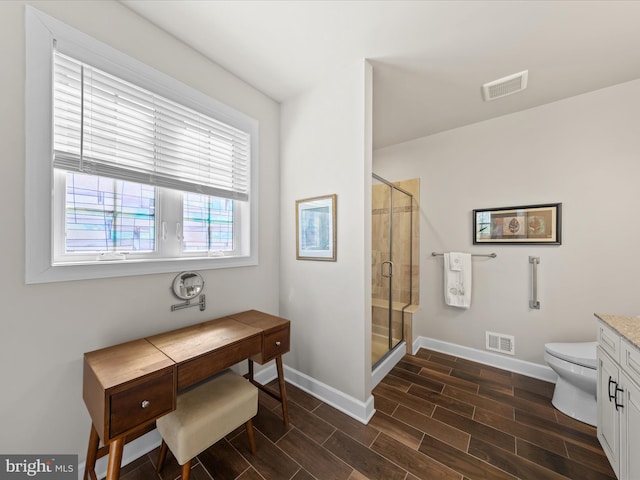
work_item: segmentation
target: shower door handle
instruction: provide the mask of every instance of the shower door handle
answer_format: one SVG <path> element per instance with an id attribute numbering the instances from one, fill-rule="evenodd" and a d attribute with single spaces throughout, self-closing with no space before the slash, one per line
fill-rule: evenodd
<path id="1" fill-rule="evenodd" d="M 381 273 L 382 277 L 389 278 L 391 278 L 393 273 L 393 263 L 390 261 L 386 261 L 381 263 Z M 385 265 L 388 265 L 387 273 L 385 275 Z"/>

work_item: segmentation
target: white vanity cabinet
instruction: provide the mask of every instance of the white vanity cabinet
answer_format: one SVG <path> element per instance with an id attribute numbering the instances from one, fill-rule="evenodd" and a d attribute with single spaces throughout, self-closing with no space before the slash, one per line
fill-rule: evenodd
<path id="1" fill-rule="evenodd" d="M 625 408 L 622 416 L 621 429 L 621 452 L 620 475 L 620 479 L 640 479 L 640 453 L 638 449 L 640 445 L 640 388 L 635 382 L 629 381 L 623 373 L 624 385 Z"/>
<path id="2" fill-rule="evenodd" d="M 598 347 L 597 379 L 597 437 L 616 475 L 621 478 L 619 473 L 620 461 L 620 417 L 619 410 L 616 410 L 614 402 L 610 399 L 609 394 L 611 388 L 618 384 L 619 376 L 619 368 L 602 349 Z"/>
<path id="3" fill-rule="evenodd" d="M 597 436 L 619 480 L 640 480 L 640 350 L 607 324 L 601 321 L 598 328 Z"/>

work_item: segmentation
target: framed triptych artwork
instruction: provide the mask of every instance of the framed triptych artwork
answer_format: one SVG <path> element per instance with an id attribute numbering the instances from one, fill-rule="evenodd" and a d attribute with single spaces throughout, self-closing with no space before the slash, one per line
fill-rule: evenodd
<path id="1" fill-rule="evenodd" d="M 473 227 L 474 235 L 473 244 L 538 244 L 561 245 L 561 203 L 550 204 L 473 210 Z"/>

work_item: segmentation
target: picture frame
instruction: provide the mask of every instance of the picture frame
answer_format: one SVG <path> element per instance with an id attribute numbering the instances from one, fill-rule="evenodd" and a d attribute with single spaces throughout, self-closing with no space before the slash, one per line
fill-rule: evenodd
<path id="1" fill-rule="evenodd" d="M 483 209 L 473 209 L 473 244 L 498 244 L 561 245 L 561 217 L 562 203 L 558 203 Z"/>
<path id="2" fill-rule="evenodd" d="M 309 198 L 296 201 L 296 260 L 337 261 L 337 194 Z"/>

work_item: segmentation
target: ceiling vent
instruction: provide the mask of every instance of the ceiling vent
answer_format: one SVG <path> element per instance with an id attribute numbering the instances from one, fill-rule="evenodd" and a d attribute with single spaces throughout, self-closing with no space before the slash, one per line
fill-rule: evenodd
<path id="1" fill-rule="evenodd" d="M 483 97 L 485 101 L 489 101 L 516 93 L 525 89 L 527 85 L 528 70 L 527 70 L 501 78 L 491 82 L 485 83 L 482 87 Z"/>

